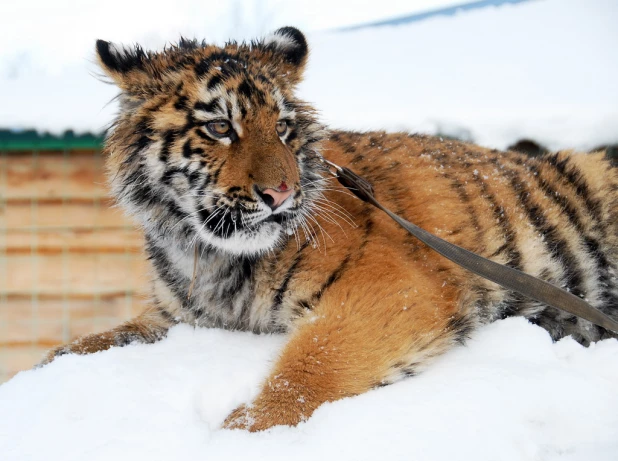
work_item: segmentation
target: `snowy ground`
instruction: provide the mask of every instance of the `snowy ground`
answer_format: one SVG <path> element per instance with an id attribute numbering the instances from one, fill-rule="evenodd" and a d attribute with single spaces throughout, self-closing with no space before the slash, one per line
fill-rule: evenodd
<path id="1" fill-rule="evenodd" d="M 552 149 L 571 148 L 587 149 L 618 141 L 618 61 L 615 47 L 618 42 L 618 3 L 614 0 L 541 0 L 473 11 L 453 17 L 437 17 L 409 25 L 336 33 L 317 32 L 308 34 L 312 51 L 306 81 L 301 88 L 301 95 L 320 109 L 324 120 L 333 126 L 358 129 L 380 128 L 450 134 L 472 139 L 487 146 L 503 148 L 522 138 L 531 138 Z M 116 109 L 115 102 L 106 106 L 117 90 L 94 79 L 94 38 L 125 42 L 137 41 L 149 47 L 160 47 L 167 41 L 176 41 L 179 34 L 213 37 L 206 22 L 200 29 L 201 18 L 212 17 L 210 3 L 185 0 L 169 15 L 162 15 L 157 8 L 130 8 L 124 16 L 106 5 L 86 3 L 71 16 L 47 19 L 54 12 L 48 5 L 41 15 L 34 12 L 18 42 L 10 32 L 0 32 L 0 127 L 49 129 L 58 133 L 66 129 L 100 131 L 111 119 Z M 325 11 L 304 11 L 299 6 L 299 19 L 308 14 L 322 15 Z M 244 29 L 229 31 L 236 37 L 244 36 Z M 59 39 L 49 40 L 48 36 L 60 34 Z"/>
<path id="2" fill-rule="evenodd" d="M 258 434 L 218 429 L 225 416 L 240 403 L 250 400 L 284 342 L 284 338 L 177 326 L 164 341 L 153 345 L 135 345 L 89 356 L 64 356 L 46 368 L 21 373 L 0 388 L 0 459 L 9 461 L 36 460 L 54 461 L 87 460 L 233 460 L 237 459 L 300 460 L 555 460 L 610 461 L 618 458 L 618 341 L 606 340 L 585 349 L 569 338 L 553 344 L 545 331 L 520 319 L 510 319 L 489 326 L 476 333 L 467 347 L 458 348 L 438 360 L 427 372 L 406 381 L 321 407 L 309 421 L 295 428 L 279 427 Z"/>

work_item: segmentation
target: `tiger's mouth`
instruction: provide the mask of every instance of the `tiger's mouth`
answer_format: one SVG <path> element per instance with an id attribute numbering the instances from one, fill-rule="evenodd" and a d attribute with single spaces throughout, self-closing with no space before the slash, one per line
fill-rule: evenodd
<path id="1" fill-rule="evenodd" d="M 219 207 L 212 210 L 201 209 L 197 214 L 198 218 L 194 224 L 200 239 L 206 243 L 220 250 L 237 255 L 254 255 L 263 253 L 283 244 L 299 225 L 297 216 L 298 212 L 291 209 L 274 212 L 264 209 L 249 211 L 241 205 L 228 208 Z"/>
<path id="2" fill-rule="evenodd" d="M 252 193 L 239 193 L 239 187 L 229 187 L 224 191 L 201 191 L 198 195 L 199 199 L 192 202 L 193 226 L 200 240 L 219 250 L 237 255 L 259 255 L 283 246 L 290 238 L 298 241 L 312 238 L 314 230 L 309 222 L 316 222 L 311 216 L 316 212 L 314 208 L 316 198 L 320 201 L 319 188 L 323 186 L 324 179 L 312 177 L 296 187 L 293 194 L 289 194 L 278 201 L 276 196 L 270 201 L 268 196 L 269 190 L 259 190 Z"/>
<path id="3" fill-rule="evenodd" d="M 281 214 L 272 214 L 260 222 L 263 223 L 274 222 L 279 224 L 283 224 L 284 218 L 285 217 Z"/>

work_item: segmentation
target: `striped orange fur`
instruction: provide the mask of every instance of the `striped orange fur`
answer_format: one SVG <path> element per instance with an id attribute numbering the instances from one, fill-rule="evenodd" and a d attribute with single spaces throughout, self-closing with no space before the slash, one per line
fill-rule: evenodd
<path id="1" fill-rule="evenodd" d="M 91 335 L 51 351 L 44 363 L 63 353 L 88 353 L 135 341 L 154 342 L 164 337 L 169 327 L 178 322 L 260 332 L 288 333 L 289 340 L 256 400 L 235 410 L 225 421 L 225 427 L 259 430 L 282 424 L 294 425 L 306 419 L 321 403 L 359 394 L 421 372 L 437 356 L 464 341 L 477 326 L 517 314 L 545 328 L 555 340 L 569 334 L 584 345 L 615 335 L 585 321 L 516 295 L 461 269 L 418 242 L 379 211 L 355 198 L 325 174 L 321 156 L 352 169 L 373 182 L 378 200 L 404 218 L 445 239 L 495 261 L 515 267 L 570 290 L 614 318 L 618 318 L 618 170 L 611 167 L 602 154 L 557 153 L 536 159 L 441 138 L 401 133 L 328 131 L 317 121 L 315 111 L 293 94 L 307 59 L 308 48 L 304 36 L 296 29 L 284 27 L 262 41 L 218 47 L 186 40 L 157 54 L 98 42 L 100 64 L 121 89 L 121 111 L 105 144 L 112 190 L 117 199 L 144 229 L 147 255 L 152 264 L 151 305 L 143 315 L 106 333 Z"/>

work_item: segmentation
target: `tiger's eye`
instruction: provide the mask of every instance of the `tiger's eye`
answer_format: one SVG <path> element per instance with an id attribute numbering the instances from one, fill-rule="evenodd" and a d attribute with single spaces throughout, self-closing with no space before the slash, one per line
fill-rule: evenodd
<path id="1" fill-rule="evenodd" d="M 224 120 L 218 120 L 212 121 L 207 123 L 206 126 L 208 130 L 213 136 L 218 137 L 225 137 L 229 135 L 231 131 L 231 126 L 229 122 Z"/>
<path id="2" fill-rule="evenodd" d="M 281 136 L 285 135 L 288 129 L 288 125 L 287 121 L 283 120 L 280 121 L 276 123 L 276 130 L 278 135 Z"/>

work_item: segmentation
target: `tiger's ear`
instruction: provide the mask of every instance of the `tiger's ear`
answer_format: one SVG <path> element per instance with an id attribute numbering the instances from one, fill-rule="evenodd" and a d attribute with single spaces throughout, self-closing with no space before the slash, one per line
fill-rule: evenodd
<path id="1" fill-rule="evenodd" d="M 305 37 L 299 30 L 293 27 L 283 27 L 266 37 L 261 44 L 264 50 L 272 53 L 274 57 L 279 57 L 279 64 L 280 70 L 287 74 L 287 79 L 294 85 L 298 83 L 302 80 L 303 71 L 307 61 L 309 50 Z"/>
<path id="2" fill-rule="evenodd" d="M 131 48 L 127 48 L 104 40 L 97 40 L 96 45 L 96 51 L 99 64 L 105 73 L 125 92 L 131 95 L 137 96 L 148 91 L 159 78 L 156 69 L 152 62 L 153 57 L 150 53 L 145 52 L 138 44 Z"/>

